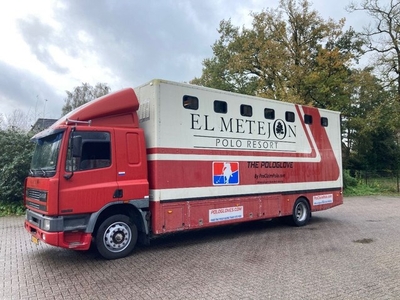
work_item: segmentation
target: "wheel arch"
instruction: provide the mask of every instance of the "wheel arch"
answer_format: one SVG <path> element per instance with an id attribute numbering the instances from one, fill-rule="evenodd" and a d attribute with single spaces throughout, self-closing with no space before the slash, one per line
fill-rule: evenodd
<path id="1" fill-rule="evenodd" d="M 137 227 L 138 231 L 147 235 L 149 232 L 149 227 L 147 223 L 146 218 L 148 211 L 142 209 L 137 207 L 131 203 L 110 203 L 101 210 L 91 215 L 88 226 L 86 231 L 92 233 L 93 236 L 95 236 L 100 225 L 104 220 L 111 216 L 120 214 L 128 216 Z"/>

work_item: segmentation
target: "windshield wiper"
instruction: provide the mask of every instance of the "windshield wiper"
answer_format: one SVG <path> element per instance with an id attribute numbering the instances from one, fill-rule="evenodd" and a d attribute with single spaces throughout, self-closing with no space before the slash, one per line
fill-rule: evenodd
<path id="1" fill-rule="evenodd" d="M 43 173 L 43 177 L 47 177 L 47 173 L 45 169 L 41 168 L 40 169 L 42 172 Z"/>

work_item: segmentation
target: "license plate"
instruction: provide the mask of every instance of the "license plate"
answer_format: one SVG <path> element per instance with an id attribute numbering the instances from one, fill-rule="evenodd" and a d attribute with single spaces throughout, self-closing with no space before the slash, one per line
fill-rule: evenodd
<path id="1" fill-rule="evenodd" d="M 31 236 L 31 241 L 37 245 L 39 244 L 39 239 L 34 236 Z"/>

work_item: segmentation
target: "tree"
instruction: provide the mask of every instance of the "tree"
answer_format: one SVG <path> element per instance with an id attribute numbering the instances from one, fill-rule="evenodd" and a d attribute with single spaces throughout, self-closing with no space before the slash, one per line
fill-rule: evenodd
<path id="1" fill-rule="evenodd" d="M 397 0 L 380 1 L 376 0 L 364 0 L 359 3 L 352 2 L 347 8 L 349 12 L 365 12 L 371 17 L 373 22 L 363 29 L 359 36 L 364 38 L 366 42 L 366 51 L 374 54 L 376 73 L 382 82 L 388 95 L 384 100 L 375 107 L 374 111 L 376 124 L 380 124 L 381 128 L 385 128 L 384 135 L 378 127 L 374 127 L 376 132 L 380 132 L 379 137 L 382 141 L 380 144 L 381 147 L 386 140 L 385 145 L 388 149 L 382 152 L 386 158 L 391 152 L 393 158 L 389 164 L 391 168 L 396 167 L 399 190 L 399 178 L 400 160 L 398 154 L 400 151 L 399 139 L 400 133 L 400 2 Z M 397 147 L 397 150 L 392 149 Z M 374 153 L 379 153 L 375 150 Z"/>
<path id="2" fill-rule="evenodd" d="M 5 117 L 3 113 L 0 113 L 0 130 L 4 130 L 6 126 L 6 124 L 5 126 L 6 121 Z"/>
<path id="3" fill-rule="evenodd" d="M 62 115 L 64 115 L 76 108 L 90 101 L 105 95 L 109 93 L 111 89 L 107 84 L 103 83 L 97 83 L 94 87 L 87 83 L 82 83 L 82 85 L 74 88 L 73 92 L 67 91 L 67 98 L 65 99 L 65 103 L 62 109 Z"/>
<path id="4" fill-rule="evenodd" d="M 349 12 L 363 11 L 373 18 L 374 23 L 363 29 L 361 36 L 365 38 L 367 51 L 376 53 L 376 65 L 380 70 L 380 75 L 386 82 L 389 85 L 395 84 L 397 89 L 397 94 L 400 96 L 400 2 L 397 0 L 384 1 L 372 0 L 364 0 L 359 4 L 352 2 L 347 8 Z"/>
<path id="5" fill-rule="evenodd" d="M 400 97 L 400 2 L 396 0 L 381 1 L 375 0 L 364 0 L 359 4 L 353 2 L 348 6 L 348 11 L 353 12 L 360 11 L 365 12 L 372 18 L 373 22 L 363 29 L 360 34 L 366 41 L 365 45 L 368 52 L 374 53 L 376 73 L 385 85 L 385 88 L 392 93 L 393 100 L 385 104 L 391 105 L 392 117 L 387 120 L 400 132 L 400 113 L 399 109 Z"/>
<path id="6" fill-rule="evenodd" d="M 0 130 L 2 130 L 13 129 L 13 130 L 26 132 L 30 130 L 31 126 L 33 120 L 31 115 L 27 113 L 26 113 L 20 109 L 16 109 L 9 114 L 8 115 L 0 114 Z"/>
<path id="7" fill-rule="evenodd" d="M 390 94 L 384 88 L 380 79 L 375 76 L 371 73 L 372 68 L 368 68 L 361 70 L 353 70 L 350 78 L 351 84 L 351 92 L 350 105 L 342 113 L 342 127 L 346 143 L 344 147 L 344 164 L 345 168 L 363 170 L 368 169 L 368 161 L 372 161 L 368 157 L 368 155 L 373 155 L 374 151 L 373 146 L 373 137 L 378 136 L 378 132 L 392 132 L 387 119 L 392 113 L 387 110 Z"/>
<path id="8" fill-rule="evenodd" d="M 251 29 L 234 27 L 230 21 L 221 21 L 219 31 L 222 37 L 212 46 L 214 57 L 204 60 L 202 77 L 193 79 L 191 83 L 242 93 L 299 103 L 340 110 L 348 105 L 349 94 L 348 81 L 350 71 L 348 66 L 361 55 L 361 44 L 352 28 L 343 33 L 344 21 L 323 20 L 315 10 L 311 10 L 310 3 L 306 0 L 299 1 L 291 0 L 281 0 L 278 9 L 267 9 L 259 13 L 252 13 L 253 20 Z"/>

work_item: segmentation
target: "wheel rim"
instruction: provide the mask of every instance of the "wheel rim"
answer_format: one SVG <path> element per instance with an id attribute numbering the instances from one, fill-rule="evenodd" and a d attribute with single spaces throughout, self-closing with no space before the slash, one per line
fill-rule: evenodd
<path id="1" fill-rule="evenodd" d="M 301 203 L 298 203 L 296 207 L 295 212 L 296 219 L 300 222 L 304 221 L 307 217 L 307 209 L 304 203 L 300 202 Z"/>
<path id="2" fill-rule="evenodd" d="M 132 237 L 132 233 L 130 228 L 127 223 L 121 222 L 115 222 L 109 226 L 106 230 L 104 234 L 103 239 L 104 244 L 109 251 L 114 252 L 120 252 L 127 248 L 131 241 Z"/>

